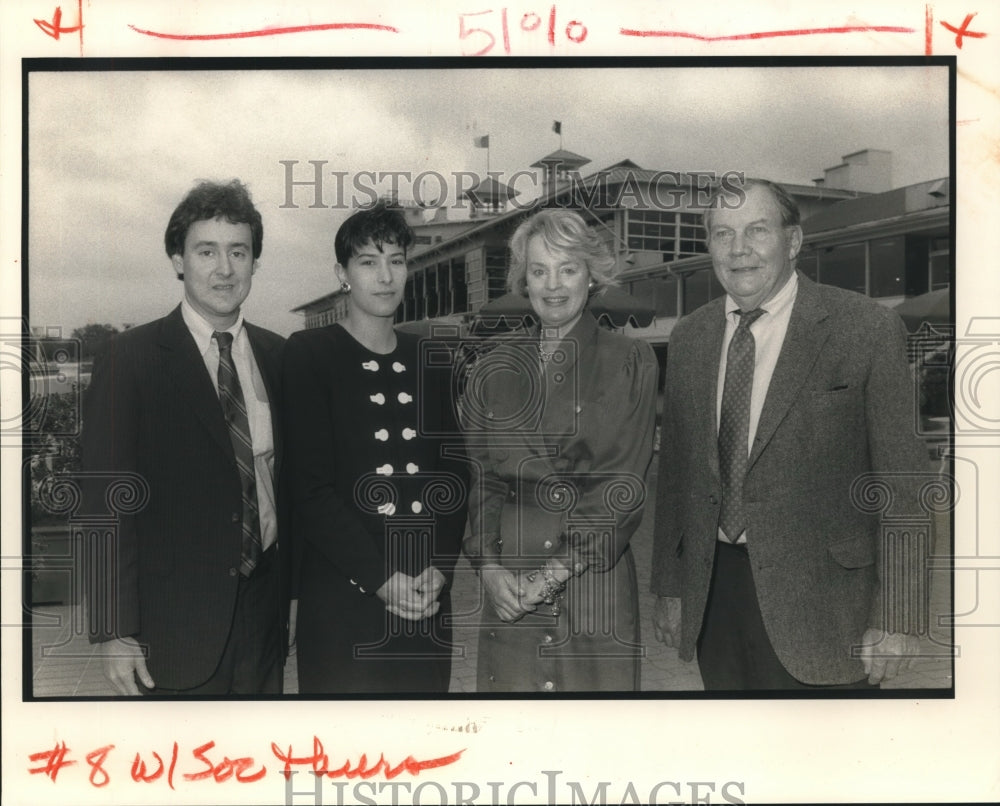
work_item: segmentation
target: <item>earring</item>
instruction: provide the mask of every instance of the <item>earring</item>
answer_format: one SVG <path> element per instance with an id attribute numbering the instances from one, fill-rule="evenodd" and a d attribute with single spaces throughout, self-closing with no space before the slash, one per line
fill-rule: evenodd
<path id="1" fill-rule="evenodd" d="M 341 283 L 341 290 L 345 293 L 350 293 L 351 289 L 351 285 L 347 282 L 345 281 Z"/>
<path id="2" fill-rule="evenodd" d="M 589 291 L 593 291 L 593 288 L 594 290 L 596 284 L 592 279 L 589 283 L 588 288 Z"/>

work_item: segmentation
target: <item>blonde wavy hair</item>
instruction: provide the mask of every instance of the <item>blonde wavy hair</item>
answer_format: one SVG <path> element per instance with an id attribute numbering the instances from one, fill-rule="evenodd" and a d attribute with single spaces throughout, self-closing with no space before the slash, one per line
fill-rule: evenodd
<path id="1" fill-rule="evenodd" d="M 538 234 L 549 250 L 571 256 L 582 261 L 586 267 L 593 283 L 591 294 L 606 286 L 615 284 L 616 262 L 607 245 L 585 222 L 581 216 L 574 211 L 558 208 L 551 208 L 542 210 L 519 225 L 510 240 L 509 246 L 511 260 L 506 282 L 508 290 L 526 296 L 527 249 L 530 239 Z"/>

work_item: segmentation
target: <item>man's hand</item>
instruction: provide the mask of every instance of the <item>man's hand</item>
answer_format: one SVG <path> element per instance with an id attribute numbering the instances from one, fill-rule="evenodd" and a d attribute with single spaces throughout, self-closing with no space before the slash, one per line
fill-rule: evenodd
<path id="1" fill-rule="evenodd" d="M 920 653 L 920 642 L 917 636 L 899 633 L 885 633 L 882 629 L 868 628 L 862 638 L 861 659 L 870 684 L 878 684 L 885 680 L 893 679 L 900 672 L 909 669 L 915 656 Z"/>
<path id="2" fill-rule="evenodd" d="M 142 649 L 134 637 L 114 639 L 103 644 L 100 651 L 103 657 L 104 674 L 114 687 L 118 694 L 126 696 L 139 696 L 140 692 L 135 682 L 135 674 L 139 677 L 143 685 L 150 689 L 156 686 L 148 671 Z"/>
<path id="3" fill-rule="evenodd" d="M 425 572 L 416 578 L 397 570 L 379 589 L 376 594 L 385 604 L 387 610 L 407 620 L 416 621 L 435 614 L 441 606 L 437 598 L 440 588 L 435 591 L 430 581 L 424 578 Z M 426 591 L 421 589 L 426 586 Z"/>
<path id="4" fill-rule="evenodd" d="M 519 598 L 519 586 L 517 577 L 512 573 L 499 565 L 491 564 L 482 567 L 480 574 L 488 599 L 499 617 L 505 622 L 513 622 L 521 618 L 526 612 L 530 612 L 536 609 L 534 605 L 523 606 Z"/>
<path id="5" fill-rule="evenodd" d="M 656 600 L 652 617 L 655 637 L 668 647 L 675 648 L 679 646 L 681 630 L 681 598 L 659 596 Z"/>

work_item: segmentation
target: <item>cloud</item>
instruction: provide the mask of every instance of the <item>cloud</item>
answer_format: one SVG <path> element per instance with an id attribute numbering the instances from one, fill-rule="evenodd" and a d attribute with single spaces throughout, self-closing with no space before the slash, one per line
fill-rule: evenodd
<path id="1" fill-rule="evenodd" d="M 806 184 L 845 154 L 867 147 L 893 150 L 897 185 L 946 175 L 948 168 L 946 68 L 562 68 L 549 65 L 536 69 L 474 69 L 32 72 L 29 87 L 31 318 L 65 319 L 73 328 L 88 321 L 135 322 L 161 314 L 180 299 L 161 241 L 170 212 L 196 179 L 240 177 L 248 183 L 265 220 L 264 256 L 247 309 L 256 321 L 287 334 L 302 322 L 288 310 L 332 289 L 333 236 L 348 209 L 310 209 L 311 188 L 295 188 L 296 209 L 287 208 L 284 160 L 297 160 L 296 179 L 310 174 L 309 160 L 325 160 L 324 171 L 436 171 L 449 177 L 453 171 L 486 171 L 486 151 L 472 147 L 472 137 L 490 133 L 490 168 L 510 175 L 560 146 L 550 122 L 563 121 L 563 146 L 592 159 L 584 170 L 596 170 L 628 157 L 648 169 L 738 171 Z M 325 185 L 325 204 L 334 204 L 331 185 Z"/>

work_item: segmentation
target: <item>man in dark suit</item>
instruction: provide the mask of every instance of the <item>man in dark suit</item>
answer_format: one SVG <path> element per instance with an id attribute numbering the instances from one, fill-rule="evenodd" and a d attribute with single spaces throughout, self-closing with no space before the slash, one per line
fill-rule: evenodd
<path id="1" fill-rule="evenodd" d="M 865 474 L 877 474 L 891 484 L 925 470 L 926 453 L 913 433 L 913 388 L 905 356 L 905 330 L 896 314 L 863 295 L 814 283 L 794 270 L 802 239 L 797 205 L 779 186 L 750 179 L 731 193 L 716 193 L 705 213 L 708 246 L 717 278 L 728 293 L 682 319 L 672 333 L 667 368 L 652 576 L 655 633 L 687 661 L 697 653 L 705 690 L 810 689 L 817 686 L 870 687 L 895 675 L 920 647 L 917 638 L 886 617 L 886 586 L 906 597 L 914 578 L 890 578 L 877 520 L 852 500 L 852 485 Z M 899 487 L 894 494 L 909 497 L 914 489 Z"/>
<path id="2" fill-rule="evenodd" d="M 181 304 L 165 317 L 119 334 L 95 363 L 85 401 L 83 439 L 83 470 L 94 473 L 91 504 L 100 507 L 106 478 L 129 472 L 143 479 L 149 500 L 138 513 L 122 517 L 110 545 L 91 545 L 88 602 L 91 642 L 101 642 L 105 672 L 118 693 L 249 694 L 280 693 L 282 680 L 286 553 L 279 543 L 275 480 L 280 453 L 279 410 L 281 337 L 244 321 L 241 311 L 262 251 L 262 220 L 243 184 L 236 180 L 226 184 L 202 182 L 175 209 L 165 232 L 166 251 L 185 290 Z"/>

